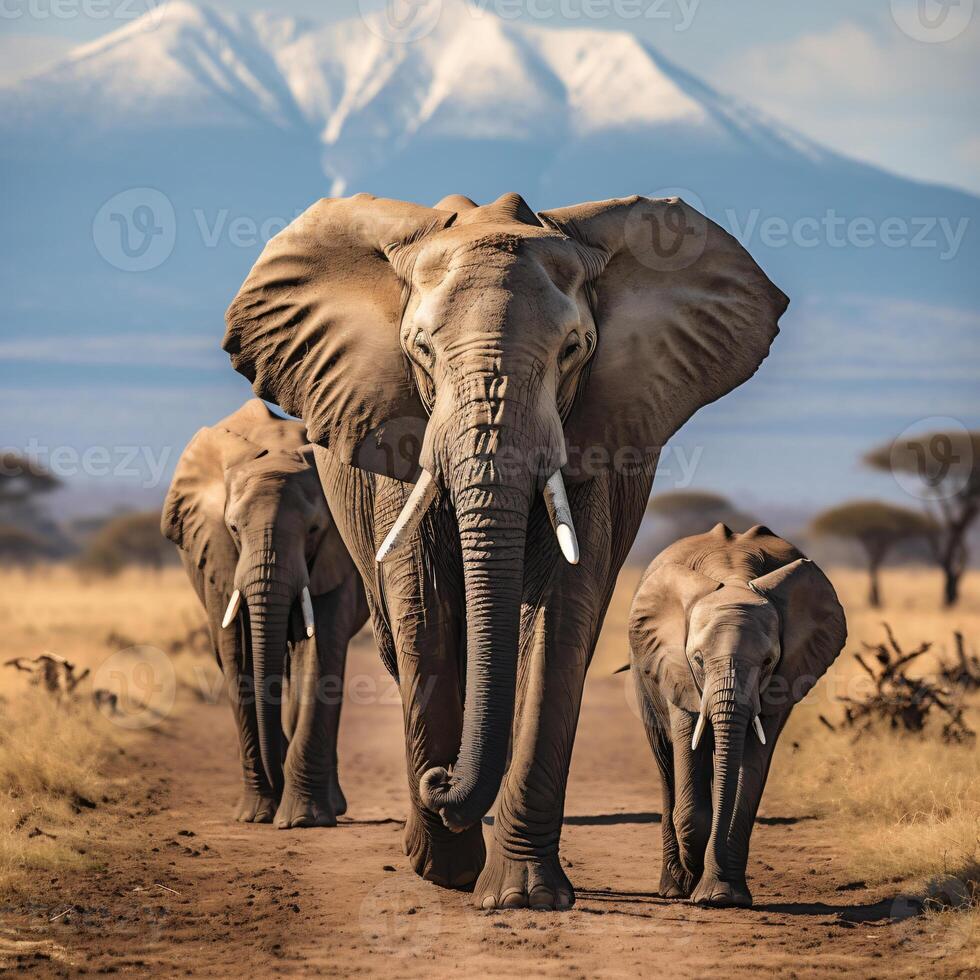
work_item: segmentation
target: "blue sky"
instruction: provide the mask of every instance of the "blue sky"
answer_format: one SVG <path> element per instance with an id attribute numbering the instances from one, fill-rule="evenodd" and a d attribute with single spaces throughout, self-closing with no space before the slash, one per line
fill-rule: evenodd
<path id="1" fill-rule="evenodd" d="M 738 95 L 829 146 L 908 176 L 959 186 L 980 194 L 980 18 L 973 0 L 822 0 L 818 3 L 777 3 L 770 0 L 467 0 L 473 5 L 493 7 L 503 17 L 523 17 L 553 26 L 628 29 L 655 42 L 664 54 L 721 89 Z M 0 0 L 0 80 L 8 81 L 42 68 L 76 44 L 108 32 L 159 0 Z M 214 5 L 237 11 L 273 10 L 320 20 L 353 16 L 384 6 L 384 0 L 334 0 L 328 5 L 312 0 L 226 0 Z"/>

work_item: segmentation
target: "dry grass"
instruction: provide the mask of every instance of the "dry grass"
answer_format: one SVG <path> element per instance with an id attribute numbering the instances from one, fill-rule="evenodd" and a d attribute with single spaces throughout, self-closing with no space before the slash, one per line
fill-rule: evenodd
<path id="1" fill-rule="evenodd" d="M 976 886 L 980 852 L 980 788 L 978 784 L 978 750 L 976 745 L 945 745 L 936 738 L 940 722 L 936 721 L 923 737 L 894 735 L 887 732 L 854 740 L 853 731 L 829 732 L 819 721 L 820 713 L 837 722 L 843 713 L 834 696 L 863 692 L 868 681 L 851 656 L 862 640 L 875 643 L 883 637 L 882 620 L 887 619 L 901 642 L 910 648 L 925 640 L 933 640 L 935 649 L 914 663 L 919 675 L 935 673 L 939 657 L 953 652 L 953 630 L 961 630 L 971 646 L 980 641 L 980 573 L 969 575 L 960 607 L 944 611 L 938 603 L 940 576 L 924 569 L 889 572 L 885 578 L 886 609 L 874 611 L 866 605 L 864 576 L 850 571 L 837 571 L 831 575 L 847 611 L 850 637 L 844 653 L 827 677 L 791 717 L 783 740 L 800 747 L 788 754 L 783 746 L 773 768 L 773 790 L 804 801 L 806 806 L 842 822 L 841 849 L 854 874 L 871 882 L 896 881 L 925 890 L 950 875 L 961 878 L 967 891 Z M 975 696 L 965 716 L 972 727 L 978 728 L 980 704 Z"/>
<path id="2" fill-rule="evenodd" d="M 157 655 L 144 648 L 163 651 L 201 619 L 200 607 L 180 568 L 157 572 L 133 570 L 109 579 L 84 575 L 64 566 L 33 572 L 11 570 L 0 574 L 0 619 L 6 626 L 0 662 L 19 656 L 32 657 L 50 650 L 93 672 L 79 688 L 79 702 L 65 706 L 28 683 L 27 675 L 0 666 L 0 896 L 7 897 L 28 890 L 33 873 L 94 867 L 104 862 L 112 810 L 127 805 L 139 790 L 134 780 L 119 776 L 118 756 L 142 729 L 124 724 L 135 716 L 163 724 L 175 688 L 213 691 L 215 666 L 202 657 Z M 125 714 L 111 718 L 99 712 L 89 700 L 93 685 L 115 690 Z M 120 636 L 134 647 L 119 651 Z M 146 664 L 157 664 L 157 672 L 150 676 Z M 165 675 L 161 686 L 159 663 Z M 138 715 L 148 703 L 149 713 Z"/>
<path id="3" fill-rule="evenodd" d="M 109 800 L 108 793 L 115 793 L 107 774 L 118 750 L 111 732 L 93 708 L 83 705 L 67 711 L 41 691 L 32 691 L 0 707 L 0 896 L 5 897 L 25 890 L 33 873 L 44 870 L 75 870 L 99 864 L 100 855 L 86 839 L 91 828 L 83 815 Z"/>

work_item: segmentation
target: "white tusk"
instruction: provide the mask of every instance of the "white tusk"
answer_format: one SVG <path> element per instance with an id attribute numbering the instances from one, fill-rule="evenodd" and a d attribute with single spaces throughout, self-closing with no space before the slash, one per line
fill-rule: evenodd
<path id="1" fill-rule="evenodd" d="M 235 589 L 231 597 L 228 605 L 221 625 L 223 629 L 228 628 L 237 616 L 240 607 L 241 595 L 240 590 Z"/>
<path id="2" fill-rule="evenodd" d="M 404 507 L 383 542 L 376 555 L 376 562 L 383 562 L 395 551 L 407 542 L 415 532 L 426 512 L 439 493 L 433 476 L 425 470 L 422 470 L 420 477 L 405 503 Z"/>
<path id="3" fill-rule="evenodd" d="M 766 740 L 764 730 L 759 715 L 755 714 L 753 721 L 753 725 L 758 738 L 762 745 L 766 745 Z"/>
<path id="4" fill-rule="evenodd" d="M 312 601 L 309 588 L 304 586 L 301 596 L 301 608 L 306 630 L 306 634 L 308 638 L 312 638 L 315 633 L 315 624 Z"/>
<path id="5" fill-rule="evenodd" d="M 706 722 L 706 715 L 705 711 L 706 703 L 706 692 L 702 692 L 701 702 L 699 708 L 699 715 L 692 738 L 691 749 L 696 750 L 702 737 Z"/>
<path id="6" fill-rule="evenodd" d="M 572 516 L 560 469 L 558 469 L 546 482 L 543 493 L 546 507 L 563 555 L 570 564 L 575 565 L 579 563 L 579 549 Z"/>

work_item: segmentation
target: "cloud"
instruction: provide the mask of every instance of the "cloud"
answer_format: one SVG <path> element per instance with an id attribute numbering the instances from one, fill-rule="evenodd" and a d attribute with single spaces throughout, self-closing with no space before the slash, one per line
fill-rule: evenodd
<path id="1" fill-rule="evenodd" d="M 184 367 L 190 357 L 195 366 L 211 366 L 211 362 L 224 364 L 223 357 L 213 338 L 205 336 L 153 335 L 142 334 L 137 337 L 117 335 L 23 338 L 0 341 L 0 360 L 9 361 L 110 366 L 155 366 Z"/>
<path id="2" fill-rule="evenodd" d="M 828 30 L 804 34 L 790 40 L 751 47 L 730 59 L 724 72 L 730 84 L 742 91 L 750 88 L 757 102 L 786 106 L 809 102 L 826 108 L 836 99 L 862 100 L 851 109 L 881 104 L 898 105 L 907 112 L 911 104 L 931 103 L 938 87 L 949 100 L 970 99 L 977 77 L 975 32 L 955 42 L 934 46 L 917 43 L 895 29 L 873 32 L 852 22 L 844 20 Z"/>
<path id="3" fill-rule="evenodd" d="M 827 31 L 807 34 L 786 42 L 753 47 L 735 58 L 730 67 L 736 82 L 758 85 L 760 91 L 779 95 L 780 101 L 823 100 L 831 90 L 875 99 L 886 93 L 894 79 L 893 65 L 884 47 L 867 32 L 853 23 L 844 22 Z"/>
<path id="4" fill-rule="evenodd" d="M 980 68 L 980 17 L 957 39 L 941 44 L 922 44 L 902 33 L 886 12 L 877 23 L 865 25 L 846 19 L 824 30 L 811 31 L 785 40 L 757 44 L 732 54 L 708 74 L 715 84 L 738 95 L 787 124 L 844 153 L 919 179 L 944 182 L 980 192 L 980 169 L 976 165 L 977 144 L 966 122 L 975 116 Z"/>
<path id="5" fill-rule="evenodd" d="M 0 85 L 6 85 L 38 72 L 65 56 L 75 43 L 71 38 L 49 35 L 10 34 L 0 37 Z"/>

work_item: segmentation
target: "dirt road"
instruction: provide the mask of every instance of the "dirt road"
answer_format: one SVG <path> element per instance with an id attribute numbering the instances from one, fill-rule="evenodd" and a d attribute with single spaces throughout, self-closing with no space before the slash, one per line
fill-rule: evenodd
<path id="1" fill-rule="evenodd" d="M 369 641 L 352 648 L 342 739 L 342 782 L 350 802 L 349 814 L 336 829 L 289 831 L 233 823 L 229 818 L 237 791 L 231 716 L 224 704 L 186 703 L 164 726 L 138 736 L 123 763 L 136 771 L 145 799 L 135 812 L 113 813 L 112 803 L 100 808 L 120 857 L 107 873 L 38 877 L 35 906 L 6 911 L 7 966 L 36 975 L 102 973 L 166 976 L 465 976 L 702 977 L 720 966 L 726 975 L 953 976 L 924 919 L 891 892 L 850 881 L 836 859 L 832 826 L 807 814 L 805 802 L 766 797 L 754 841 L 749 880 L 757 902 L 753 910 L 704 910 L 659 899 L 659 804 L 654 765 L 625 693 L 629 675 L 590 678 L 573 762 L 562 855 L 578 892 L 571 913 L 476 912 L 464 893 L 448 892 L 415 878 L 407 869 L 399 846 L 407 808 L 399 706 Z M 792 765 L 792 746 L 781 746 L 776 765 Z"/>

